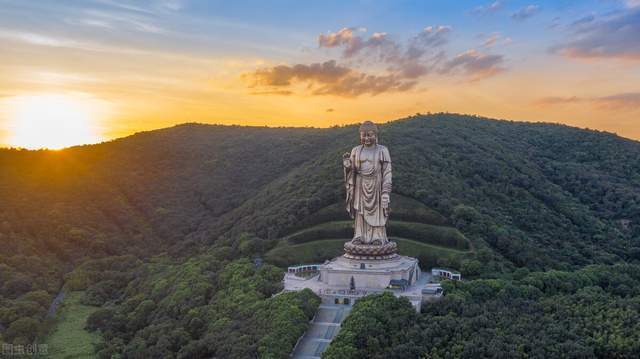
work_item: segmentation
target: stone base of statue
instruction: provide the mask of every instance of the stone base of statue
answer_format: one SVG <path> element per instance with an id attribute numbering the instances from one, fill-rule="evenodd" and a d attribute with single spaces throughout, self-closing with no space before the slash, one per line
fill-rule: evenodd
<path id="1" fill-rule="evenodd" d="M 345 254 L 319 266 L 319 280 L 332 287 L 341 288 L 350 288 L 385 289 L 396 285 L 406 287 L 413 285 L 419 278 L 421 272 L 416 258 L 397 255 L 397 246 L 393 241 L 383 245 L 355 245 L 348 241 L 345 245 Z"/>
<path id="2" fill-rule="evenodd" d="M 356 260 L 370 260 L 391 259 L 397 256 L 398 249 L 396 242 L 389 242 L 380 245 L 364 244 L 356 244 L 351 241 L 344 244 L 344 250 L 345 252 L 344 257 Z"/>
<path id="3" fill-rule="evenodd" d="M 288 268 L 284 278 L 284 291 L 291 291 L 301 290 L 305 288 L 311 289 L 322 298 L 322 303 L 326 305 L 351 305 L 359 299 L 367 295 L 391 291 L 395 296 L 407 297 L 415 308 L 419 311 L 424 300 L 435 296 L 424 292 L 431 284 L 432 276 L 430 272 L 422 272 L 417 258 L 397 254 L 397 244 L 392 242 L 382 245 L 369 245 L 350 242 L 345 243 L 345 254 L 326 261 L 321 264 L 304 264 Z M 312 276 L 300 276 L 299 272 L 311 272 Z M 436 295 L 441 296 L 441 290 Z"/>

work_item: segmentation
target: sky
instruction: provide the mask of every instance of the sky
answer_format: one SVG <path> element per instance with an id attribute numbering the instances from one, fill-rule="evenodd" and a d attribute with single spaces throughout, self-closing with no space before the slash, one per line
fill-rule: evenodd
<path id="1" fill-rule="evenodd" d="M 520 121 L 552 122 L 612 132 L 640 141 L 640 0 L 472 1 L 372 1 L 296 1 L 98 0 L 76 1 L 0 0 L 0 146 L 43 147 L 57 148 L 75 144 L 92 143 L 186 122 L 252 125 L 326 127 L 369 120 L 384 122 L 419 113 L 453 112 Z"/>

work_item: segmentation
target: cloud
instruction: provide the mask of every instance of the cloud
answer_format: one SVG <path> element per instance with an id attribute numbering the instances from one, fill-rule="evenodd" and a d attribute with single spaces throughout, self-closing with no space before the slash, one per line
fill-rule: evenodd
<path id="1" fill-rule="evenodd" d="M 249 93 L 252 95 L 275 95 L 288 96 L 293 94 L 293 92 L 289 90 L 265 90 L 263 91 L 254 91 Z"/>
<path id="2" fill-rule="evenodd" d="M 479 6 L 475 8 L 471 11 L 471 14 L 480 15 L 482 15 L 494 13 L 503 8 L 504 2 L 498 0 L 486 5 Z"/>
<path id="3" fill-rule="evenodd" d="M 625 5 L 629 8 L 631 8 L 640 7 L 640 0 L 626 0 L 625 3 Z"/>
<path id="4" fill-rule="evenodd" d="M 106 27 L 120 29 L 129 29 L 147 33 L 158 34 L 162 34 L 167 32 L 165 29 L 155 24 L 151 17 L 145 15 L 141 15 L 129 13 L 123 13 L 112 11 L 105 11 L 88 9 L 84 11 L 85 18 L 81 19 L 79 22 L 85 25 L 97 25 L 100 27 Z"/>
<path id="5" fill-rule="evenodd" d="M 547 28 L 551 29 L 555 29 L 559 27 L 560 27 L 561 23 L 561 18 L 557 16 L 553 18 L 547 27 Z"/>
<path id="6" fill-rule="evenodd" d="M 601 97 L 596 100 L 600 105 L 611 108 L 616 108 L 621 107 L 633 109 L 640 109 L 640 92 L 635 92 L 631 93 L 624 93 Z"/>
<path id="7" fill-rule="evenodd" d="M 640 108 L 640 92 L 631 92 L 627 93 L 623 93 L 606 96 L 594 97 L 579 97 L 575 96 L 569 97 L 546 97 L 538 100 L 535 104 L 542 106 L 548 106 L 567 105 L 585 103 L 594 105 L 599 108 L 604 109 L 617 110 L 621 108 L 636 110 Z"/>
<path id="8" fill-rule="evenodd" d="M 418 58 L 424 55 L 429 50 L 443 46 L 448 42 L 448 36 L 451 31 L 451 26 L 436 26 L 438 27 L 428 26 L 410 40 L 405 55 L 408 58 Z"/>
<path id="9" fill-rule="evenodd" d="M 498 32 L 494 32 L 489 35 L 485 35 L 483 34 L 479 36 L 483 41 L 482 47 L 487 48 L 491 48 L 495 46 L 496 45 L 505 45 L 509 44 L 513 41 L 510 37 L 506 37 L 502 35 L 502 34 Z"/>
<path id="10" fill-rule="evenodd" d="M 53 47 L 78 48 L 83 48 L 87 46 L 80 42 L 71 39 L 51 36 L 28 32 L 23 32 L 8 30 L 4 30 L 0 29 L 0 38 L 21 42 L 33 45 Z"/>
<path id="11" fill-rule="evenodd" d="M 444 53 L 441 49 L 448 41 L 449 34 L 452 28 L 448 26 L 428 26 L 419 33 L 410 39 L 405 46 L 395 45 L 394 51 L 390 51 L 384 58 L 391 71 L 407 79 L 416 79 L 427 74 L 438 66 L 444 57 Z"/>
<path id="12" fill-rule="evenodd" d="M 357 43 L 361 42 L 360 37 L 354 36 L 353 32 L 357 30 L 353 28 L 344 28 L 334 33 L 322 34 L 318 35 L 318 41 L 319 47 L 332 48 L 341 46 L 346 45 L 347 48 L 361 47 Z"/>
<path id="13" fill-rule="evenodd" d="M 448 39 L 448 35 L 451 31 L 451 26 L 430 26 L 426 27 L 420 32 L 408 40 L 407 44 L 404 45 L 389 38 L 387 34 L 383 32 L 375 32 L 367 39 L 356 34 L 356 32 L 365 32 L 365 29 L 348 28 L 344 28 L 334 33 L 320 34 L 318 38 L 319 47 L 324 48 L 343 48 L 342 56 L 345 58 L 352 58 L 358 55 L 363 54 L 363 50 L 372 51 L 385 51 L 378 59 L 387 62 L 397 61 L 399 57 L 404 56 L 408 58 L 418 58 L 425 54 L 428 50 L 440 47 L 447 43 Z"/>
<path id="14" fill-rule="evenodd" d="M 349 68 L 337 65 L 335 60 L 331 60 L 323 63 L 314 63 L 309 65 L 299 64 L 293 66 L 281 65 L 267 68 L 259 69 L 252 73 L 243 75 L 252 81 L 252 86 L 288 86 L 294 81 L 307 81 L 317 83 L 335 83 L 353 70 Z"/>
<path id="15" fill-rule="evenodd" d="M 573 23 L 569 28 L 570 33 L 568 42 L 550 48 L 551 52 L 572 58 L 612 58 L 640 60 L 640 7 L 615 12 L 601 17 L 589 19 L 583 18 Z"/>
<path id="16" fill-rule="evenodd" d="M 493 76 L 506 70 L 502 65 L 504 61 L 503 55 L 493 55 L 483 54 L 473 49 L 471 49 L 454 57 L 454 58 L 446 62 L 439 72 L 444 74 L 453 72 L 460 69 L 470 77 L 473 82 L 488 77 Z"/>
<path id="17" fill-rule="evenodd" d="M 483 43 L 483 47 L 490 47 L 494 46 L 499 38 L 499 33 L 494 33 L 487 37 Z"/>
<path id="18" fill-rule="evenodd" d="M 342 58 L 359 60 L 366 62 L 382 63 L 388 66 L 389 71 L 397 76 L 411 79 L 415 79 L 426 74 L 435 66 L 442 56 L 440 48 L 448 42 L 448 36 L 451 31 L 451 26 L 428 26 L 403 44 L 389 38 L 385 32 L 375 32 L 368 38 L 360 36 L 356 32 L 363 32 L 367 30 L 352 28 L 344 28 L 335 33 L 321 34 L 318 38 L 319 48 L 342 48 Z"/>
<path id="19" fill-rule="evenodd" d="M 92 52 L 101 52 L 128 55 L 175 56 L 181 58 L 187 58 L 183 56 L 177 56 L 171 53 L 165 53 L 141 49 L 132 47 L 116 46 L 94 42 L 81 41 L 69 38 L 52 36 L 35 33 L 0 29 L 0 39 L 19 42 L 31 45 L 59 48 L 66 48 Z"/>
<path id="20" fill-rule="evenodd" d="M 420 78 L 432 72 L 439 73 L 465 74 L 474 81 L 494 75 L 505 70 L 501 65 L 503 61 L 502 55 L 490 55 L 471 50 L 447 61 L 447 57 L 442 47 L 447 44 L 451 26 L 428 26 L 415 35 L 403 42 L 392 40 L 386 33 L 376 32 L 369 36 L 365 36 L 366 30 L 352 27 L 346 27 L 338 31 L 318 35 L 318 44 L 320 48 L 338 49 L 345 62 L 339 65 L 336 60 L 307 64 L 281 65 L 262 68 L 241 75 L 250 88 L 257 89 L 253 94 L 291 94 L 280 92 L 295 89 L 311 95 L 332 95 L 346 97 L 355 97 L 363 95 L 373 96 L 387 92 L 401 92 L 413 89 Z M 374 74 L 358 69 L 365 66 L 376 69 Z"/>
<path id="21" fill-rule="evenodd" d="M 590 14 L 572 22 L 570 26 L 575 28 L 581 26 L 586 25 L 593 22 L 596 18 L 595 14 Z"/>
<path id="22" fill-rule="evenodd" d="M 184 5 L 183 1 L 179 0 L 164 0 L 160 2 L 160 6 L 165 9 L 167 9 L 173 11 L 177 11 L 181 10 L 184 6 Z"/>
<path id="23" fill-rule="evenodd" d="M 318 45 L 322 48 L 332 48 L 343 47 L 343 57 L 347 58 L 351 58 L 357 55 L 364 49 L 372 49 L 381 48 L 387 46 L 394 46 L 393 42 L 387 38 L 387 34 L 380 32 L 373 33 L 368 39 L 364 39 L 363 37 L 353 34 L 358 31 L 363 32 L 367 30 L 363 29 L 349 28 L 344 28 L 335 33 L 321 34 L 318 37 Z"/>
<path id="24" fill-rule="evenodd" d="M 333 60 L 322 63 L 314 63 L 309 65 L 297 64 L 292 66 L 282 65 L 260 69 L 253 72 L 242 74 L 243 78 L 248 81 L 251 88 L 266 88 L 265 92 L 254 92 L 254 94 L 272 94 L 280 88 L 298 84 L 306 85 L 307 91 L 313 95 L 332 95 L 346 97 L 355 97 L 366 94 L 374 96 L 384 92 L 400 92 L 409 90 L 416 85 L 416 81 L 408 81 L 394 74 L 378 75 L 368 74 L 339 65 Z"/>
<path id="25" fill-rule="evenodd" d="M 540 99 L 536 101 L 536 104 L 542 106 L 550 106 L 557 105 L 572 104 L 585 101 L 583 100 L 585 99 L 574 96 L 570 97 L 557 97 L 553 96 L 555 97 L 545 97 Z"/>
<path id="26" fill-rule="evenodd" d="M 154 13 L 153 12 L 149 10 L 139 6 L 125 2 L 118 1 L 114 0 L 94 0 L 95 2 L 103 4 L 108 6 L 125 10 L 135 12 L 150 14 Z"/>
<path id="27" fill-rule="evenodd" d="M 537 5 L 529 5 L 523 8 L 522 8 L 516 12 L 511 15 L 511 18 L 516 21 L 523 21 L 533 16 L 539 12 L 541 8 Z"/>
<path id="28" fill-rule="evenodd" d="M 96 2 L 111 7 L 133 12 L 149 14 L 156 14 L 156 10 L 179 11 L 184 7 L 184 1 L 180 0 L 159 0 L 142 2 L 138 1 L 110 0 L 93 0 Z"/>
<path id="29" fill-rule="evenodd" d="M 415 81 L 406 81 L 392 74 L 381 76 L 362 73 L 353 73 L 346 76 L 335 83 L 324 85 L 312 92 L 316 95 L 334 95 L 346 97 L 356 97 L 365 94 L 369 94 L 373 96 L 387 92 L 403 92 L 411 89 L 418 83 Z"/>

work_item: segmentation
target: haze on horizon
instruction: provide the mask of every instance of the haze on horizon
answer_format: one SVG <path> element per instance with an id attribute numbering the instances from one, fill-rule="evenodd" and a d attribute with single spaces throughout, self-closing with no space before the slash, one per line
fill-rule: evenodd
<path id="1" fill-rule="evenodd" d="M 121 0 L 49 1 L 0 0 L 0 146 L 41 147 L 57 148 L 112 139 L 137 132 L 188 122 L 253 125 L 326 127 L 368 119 L 387 121 L 420 112 L 455 112 L 515 120 L 552 122 L 613 132 L 628 138 L 640 139 L 640 0 L 541 1 L 358 1 L 292 2 L 156 0 L 146 2 Z"/>

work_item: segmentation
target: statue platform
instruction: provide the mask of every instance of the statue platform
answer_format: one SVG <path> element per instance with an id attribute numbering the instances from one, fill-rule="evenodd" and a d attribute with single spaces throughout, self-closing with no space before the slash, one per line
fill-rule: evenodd
<path id="1" fill-rule="evenodd" d="M 405 288 L 412 285 L 418 280 L 421 272 L 416 258 L 398 255 L 394 255 L 390 258 L 384 259 L 353 259 L 345 255 L 326 262 L 319 267 L 319 280 L 331 287 L 352 289 L 352 283 L 355 288 L 386 289 L 393 283 L 404 283 Z"/>
<path id="2" fill-rule="evenodd" d="M 308 288 L 320 296 L 324 304 L 334 304 L 351 305 L 360 298 L 370 294 L 374 294 L 389 291 L 399 297 L 407 297 L 418 312 L 420 310 L 422 302 L 432 300 L 441 297 L 442 291 L 439 284 L 431 283 L 433 279 L 431 272 L 422 272 L 419 267 L 417 259 L 412 257 L 396 255 L 392 258 L 371 260 L 355 260 L 343 255 L 321 264 L 314 264 L 291 267 L 284 277 L 284 291 L 296 291 Z M 300 268 L 312 269 L 315 274 L 310 277 L 300 277 L 294 271 Z"/>

